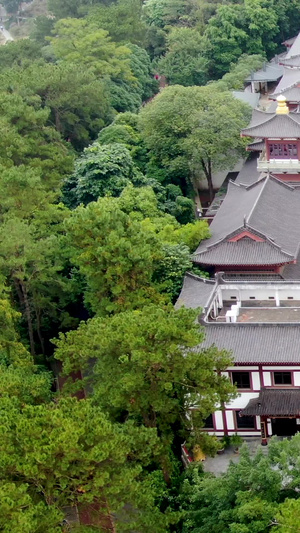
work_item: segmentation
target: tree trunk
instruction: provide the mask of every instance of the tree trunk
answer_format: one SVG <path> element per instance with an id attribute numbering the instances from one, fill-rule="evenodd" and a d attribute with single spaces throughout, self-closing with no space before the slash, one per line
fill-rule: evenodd
<path id="1" fill-rule="evenodd" d="M 201 162 L 204 173 L 207 180 L 209 192 L 210 205 L 212 203 L 214 196 L 214 191 L 213 187 L 212 174 L 211 161 L 212 160 L 208 159 L 207 164 L 207 166 L 204 160 L 205 159 L 201 159 Z"/>
<path id="2" fill-rule="evenodd" d="M 24 283 L 18 279 L 14 278 L 14 282 L 16 289 L 20 302 L 21 307 L 24 309 L 27 322 L 29 339 L 30 343 L 30 351 L 32 356 L 35 357 L 35 347 L 34 342 L 33 327 L 31 313 L 30 308 L 27 291 L 26 287 Z"/>
<path id="3" fill-rule="evenodd" d="M 43 335 L 42 337 L 41 330 L 40 313 L 40 309 L 35 309 L 35 313 L 37 322 L 37 332 L 40 342 L 43 355 L 45 355 L 45 349 Z"/>
<path id="4" fill-rule="evenodd" d="M 55 121 L 55 126 L 57 131 L 62 134 L 61 122 L 60 117 L 59 111 L 56 109 L 54 109 Z"/>
<path id="5" fill-rule="evenodd" d="M 35 354 L 35 349 L 34 340 L 33 329 L 31 313 L 30 308 L 27 291 L 25 284 L 21 284 L 21 286 L 24 298 L 25 310 L 28 326 L 28 331 L 30 343 L 30 348 L 31 354 L 34 358 Z"/>

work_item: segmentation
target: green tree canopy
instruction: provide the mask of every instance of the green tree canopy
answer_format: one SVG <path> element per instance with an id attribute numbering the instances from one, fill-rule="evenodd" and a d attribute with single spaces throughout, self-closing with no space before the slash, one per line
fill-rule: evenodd
<path id="1" fill-rule="evenodd" d="M 48 0 L 48 7 L 50 12 L 58 19 L 69 17 L 74 17 L 76 18 L 80 16 L 85 14 L 90 7 L 104 1 L 102 0 Z"/>
<path id="2" fill-rule="evenodd" d="M 44 209 L 38 210 L 27 219 L 19 218 L 12 214 L 6 216 L 0 228 L 0 271 L 2 275 L 6 276 L 13 289 L 18 308 L 22 312 L 24 326 L 26 327 L 32 355 L 36 352 L 36 343 L 39 347 L 39 351 L 44 352 L 44 335 L 48 332 L 46 337 L 54 326 L 69 327 L 75 324 L 66 308 L 78 294 L 77 282 L 73 277 L 68 275 L 68 264 L 69 253 L 64 238 L 62 227 L 62 221 L 67 215 L 67 210 L 61 206 L 49 205 Z"/>
<path id="3" fill-rule="evenodd" d="M 43 47 L 48 45 L 48 37 L 51 36 L 54 24 L 55 24 L 55 20 L 53 17 L 45 15 L 38 15 L 34 20 L 34 25 L 30 35 L 30 40 L 34 41 Z"/>
<path id="4" fill-rule="evenodd" d="M 159 73 L 165 75 L 170 84 L 179 84 L 184 86 L 195 85 L 204 85 L 208 79 L 208 61 L 204 56 L 203 52 L 205 48 L 203 42 L 203 38 L 196 29 L 188 28 L 175 28 L 171 30 L 166 39 L 167 45 L 167 51 L 164 57 L 158 60 L 157 67 Z"/>
<path id="5" fill-rule="evenodd" d="M 132 159 L 128 150 L 123 145 L 115 143 L 102 146 L 97 142 L 95 142 L 83 151 L 83 155 L 79 158 L 75 164 L 75 172 L 66 182 L 64 189 L 66 203 L 72 207 L 76 206 L 82 203 L 86 205 L 92 201 L 96 201 L 100 197 L 107 195 L 115 196 L 119 196 L 124 188 L 134 180 L 134 175 L 135 171 Z"/>
<path id="6" fill-rule="evenodd" d="M 158 83 L 154 78 L 151 71 L 152 69 L 149 55 L 145 49 L 133 44 L 126 44 L 126 55 L 123 56 L 125 61 L 128 57 L 128 51 L 130 51 L 129 64 L 132 74 L 131 78 L 118 77 L 113 77 L 108 84 L 112 106 L 119 112 L 129 111 L 130 112 L 137 112 L 141 106 L 143 101 L 149 99 L 158 89 Z"/>
<path id="7" fill-rule="evenodd" d="M 230 71 L 224 75 L 220 81 L 221 84 L 225 83 L 227 89 L 231 90 L 233 89 L 237 90 L 241 90 L 244 88 L 245 80 L 250 74 L 252 70 L 253 71 L 259 70 L 263 66 L 264 58 L 260 55 L 252 55 L 244 54 L 238 59 L 237 63 L 231 65 Z"/>
<path id="8" fill-rule="evenodd" d="M 39 59 L 41 54 L 40 44 L 29 39 L 9 42 L 4 46 L 0 47 L 0 65 L 1 71 L 4 69 L 10 68 L 15 65 L 22 66 L 29 64 L 33 61 Z"/>
<path id="9" fill-rule="evenodd" d="M 74 66 L 78 65 L 93 69 L 97 76 L 102 78 L 106 76 L 111 76 L 122 77 L 129 79 L 132 77 L 129 64 L 130 51 L 124 46 L 119 46 L 112 42 L 107 31 L 104 30 L 95 23 L 90 22 L 86 19 L 69 19 L 60 19 L 55 25 L 53 32 L 55 36 L 50 39 L 51 46 L 57 59 L 72 63 Z"/>
<path id="10" fill-rule="evenodd" d="M 143 45 L 145 37 L 146 26 L 141 19 L 142 7 L 142 2 L 139 0 L 118 0 L 107 5 L 104 4 L 98 0 L 98 4 L 94 8 L 90 9 L 89 13 L 88 20 L 97 22 L 100 27 L 109 32 L 109 34 L 114 41 L 124 43 L 130 42 L 134 44 Z"/>
<path id="11" fill-rule="evenodd" d="M 95 203 L 91 203 L 85 207 L 77 207 L 67 222 L 68 238 L 72 253 L 72 260 L 86 280 L 87 286 L 85 299 L 95 313 L 103 315 L 142 307 L 147 302 L 157 302 L 163 300 L 159 292 L 162 287 L 153 277 L 156 269 L 162 266 L 159 261 L 164 259 L 169 252 L 163 249 L 163 244 L 174 244 L 185 243 L 192 249 L 203 238 L 209 237 L 208 225 L 201 221 L 181 227 L 174 217 L 164 214 L 158 210 L 156 198 L 152 190 L 145 188 L 136 189 L 132 187 L 123 191 L 119 198 L 101 198 Z M 173 259 L 177 269 L 176 276 L 168 278 L 170 283 L 172 278 L 178 288 L 178 259 L 175 254 Z"/>
<path id="12" fill-rule="evenodd" d="M 181 532 L 187 533 L 196 531 L 200 533 L 255 533 L 264 533 L 272 522 L 277 510 L 281 487 L 281 481 L 280 474 L 271 468 L 268 459 L 260 452 L 252 459 L 247 448 L 242 448 L 240 461 L 236 464 L 231 463 L 226 473 L 217 478 L 211 474 L 203 474 L 197 466 L 188 472 L 182 487 L 181 502 L 186 514 Z"/>
<path id="13" fill-rule="evenodd" d="M 124 145 L 129 150 L 135 165 L 144 173 L 146 172 L 147 164 L 149 159 L 148 155 L 148 151 L 142 138 L 138 126 L 138 115 L 130 112 L 126 112 L 124 113 L 120 113 L 115 117 L 113 122 L 108 126 L 100 131 L 98 138 L 100 144 L 104 144 L 119 143 Z"/>
<path id="14" fill-rule="evenodd" d="M 215 410 L 220 403 L 232 397 L 235 389 L 221 373 L 229 364 L 231 359 L 229 354 L 214 347 L 205 350 L 200 348 L 204 335 L 195 320 L 199 310 L 164 308 L 148 305 L 140 310 L 124 312 L 106 319 L 95 318 L 80 326 L 78 330 L 59 338 L 55 357 L 63 361 L 66 374 L 82 368 L 93 389 L 93 401 L 104 408 L 115 419 L 121 417 L 133 419 L 136 424 L 158 429 L 161 440 L 167 450 L 175 438 L 172 428 L 177 427 L 176 436 L 184 438 L 191 433 L 191 420 L 187 415 L 190 408 L 197 408 L 194 418 L 195 431 L 208 414 Z M 91 363 L 91 356 L 95 362 L 92 373 L 89 369 Z"/>
<path id="15" fill-rule="evenodd" d="M 180 499 L 182 510 L 185 514 L 183 522 L 182 533 L 187 533 L 196 531 L 200 533 L 264 533 L 268 530 L 284 533 L 291 532 L 298 533 L 299 529 L 298 521 L 300 505 L 298 488 L 299 484 L 299 457 L 300 435 L 296 435 L 290 439 L 277 440 L 276 437 L 271 439 L 268 445 L 267 454 L 259 450 L 253 458 L 250 454 L 248 448 L 245 444 L 241 450 L 241 457 L 239 462 L 230 464 L 227 472 L 218 478 L 211 474 L 205 474 L 198 465 L 188 470 L 182 485 Z"/>
<path id="16" fill-rule="evenodd" d="M 166 88 L 141 110 L 140 117 L 140 126 L 143 138 L 152 156 L 159 165 L 167 169 L 169 182 L 179 182 L 183 189 L 183 181 L 197 185 L 197 180 L 203 175 L 207 180 L 212 201 L 213 195 L 213 185 L 212 176 L 214 171 L 229 168 L 234 165 L 244 152 L 245 143 L 240 137 L 240 131 L 249 121 L 251 111 L 250 107 L 235 99 L 229 92 L 225 92 L 212 85 L 202 87 L 189 87 L 175 86 Z"/>
<path id="17" fill-rule="evenodd" d="M 94 312 L 105 314 L 143 305 L 148 300 L 161 298 L 152 286 L 151 279 L 155 261 L 160 255 L 160 245 L 154 232 L 148 229 L 147 221 L 139 220 L 132 214 L 127 214 L 120 208 L 118 199 L 108 198 L 100 198 L 96 203 L 92 203 L 85 207 L 79 207 L 73 212 L 68 224 L 68 228 L 71 245 L 73 249 L 73 261 L 80 269 L 87 281 L 86 301 L 90 303 Z"/>
<path id="18" fill-rule="evenodd" d="M 18 9 L 19 10 L 21 3 L 21 1 L 19 0 L 3 0 L 3 5 L 9 14 L 10 13 L 17 13 Z M 27 0 L 28 3 L 29 0 Z"/>
<path id="19" fill-rule="evenodd" d="M 219 6 L 215 16 L 210 19 L 205 31 L 205 36 L 207 40 L 207 58 L 214 58 L 211 67 L 211 73 L 214 78 L 217 78 L 229 71 L 231 63 L 235 63 L 243 53 L 250 54 L 259 54 L 271 57 L 277 47 L 273 40 L 279 32 L 278 17 L 275 11 L 271 6 L 267 6 L 264 0 L 244 0 L 240 3 L 231 3 Z"/>
<path id="20" fill-rule="evenodd" d="M 150 26 L 156 26 L 162 28 L 169 25 L 173 25 L 179 22 L 186 12 L 186 7 L 187 3 L 183 0 L 145 0 L 143 7 L 143 17 L 146 23 Z"/>
<path id="21" fill-rule="evenodd" d="M 64 516 L 63 512 L 54 507 L 50 507 L 42 501 L 36 502 L 34 496 L 32 496 L 29 485 L 24 483 L 6 482 L 1 480 L 0 489 L 0 527 L 3 533 L 31 533 L 34 531 L 37 533 L 62 533 L 61 525 L 63 521 Z"/>
<path id="22" fill-rule="evenodd" d="M 18 166 L 23 164 L 28 165 L 40 172 L 45 186 L 52 189 L 60 185 L 63 175 L 70 171 L 72 159 L 68 146 L 63 143 L 59 134 L 54 128 L 48 125 L 49 112 L 48 108 L 43 108 L 39 98 L 33 97 L 31 103 L 26 102 L 27 98 L 21 96 L 6 89 L 1 89 L 2 84 L 0 79 L 0 110 L 1 114 L 0 125 L 1 138 L 0 157 L 0 165 L 10 168 L 14 165 Z"/>
<path id="23" fill-rule="evenodd" d="M 20 69 L 16 67 L 11 69 L 0 76 L 0 85 L 5 91 L 12 92 L 27 100 L 29 97 L 36 106 L 40 105 L 43 109 L 45 116 L 46 124 L 50 126 L 54 124 L 57 131 L 67 141 L 71 142 L 77 148 L 83 148 L 91 138 L 95 138 L 100 128 L 107 124 L 113 116 L 113 111 L 109 99 L 109 93 L 105 83 L 97 78 L 95 74 L 83 66 L 66 63 L 53 64 L 41 60 L 34 61 Z"/>
<path id="24" fill-rule="evenodd" d="M 154 497 L 146 479 L 144 484 L 141 474 L 143 468 L 159 450 L 155 429 L 135 428 L 130 422 L 120 425 L 111 423 L 103 413 L 100 408 L 92 404 L 90 400 L 79 401 L 75 398 L 61 399 L 55 403 L 35 405 L 24 405 L 20 408 L 14 398 L 3 397 L 0 402 L 1 423 L 1 455 L 0 468 L 2 483 L 7 484 L 8 496 L 5 510 L 17 523 L 20 519 L 20 510 L 16 502 L 11 501 L 18 493 L 24 504 L 25 531 L 32 531 L 27 524 L 27 519 L 32 527 L 39 514 L 46 509 L 45 520 L 48 514 L 53 524 L 49 529 L 37 529 L 37 531 L 62 532 L 62 524 L 57 520 L 62 518 L 62 510 L 67 506 L 93 505 L 94 513 L 100 517 L 114 511 L 123 510 L 124 504 L 128 506 L 124 519 L 133 527 L 139 527 L 144 531 L 164 531 L 167 520 L 154 505 Z M 0 508 L 4 506 L 3 491 L 0 487 Z M 156 526 L 148 523 L 151 513 Z M 137 514 L 129 512 L 133 507 Z"/>
<path id="25" fill-rule="evenodd" d="M 277 533 L 287 533 L 285 532 L 294 533 L 299 533 L 300 529 L 299 522 L 300 524 L 300 501 L 295 499 L 286 499 L 285 502 L 281 503 L 278 508 L 278 513 L 277 511 L 276 516 L 272 522 L 273 527 L 272 529 Z"/>
<path id="26" fill-rule="evenodd" d="M 9 299 L 9 292 L 2 281 L 0 284 L 0 365 L 7 365 L 15 363 L 20 366 L 27 365 L 29 361 L 29 355 L 25 347 L 21 342 L 18 334 L 17 327 L 21 314 L 16 311 L 13 308 Z"/>

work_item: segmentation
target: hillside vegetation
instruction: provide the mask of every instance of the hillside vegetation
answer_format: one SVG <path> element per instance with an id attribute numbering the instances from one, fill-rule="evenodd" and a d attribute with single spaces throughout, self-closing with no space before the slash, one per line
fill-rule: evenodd
<path id="1" fill-rule="evenodd" d="M 67 509 L 76 507 L 82 523 L 72 529 L 79 532 L 108 531 L 113 522 L 119 532 L 168 533 L 175 532 L 258 533 L 270 530 L 286 532 L 293 512 L 298 513 L 297 472 L 286 491 L 279 485 L 285 479 L 260 457 L 251 462 L 246 453 L 239 467 L 233 467 L 221 482 L 196 469 L 184 475 L 179 457 L 183 441 L 192 448 L 196 442 L 208 453 L 215 453 L 219 443 L 200 432 L 206 418 L 222 403 L 236 396 L 235 389 L 222 373 L 231 364 L 231 355 L 215 347 L 201 348 L 204 333 L 195 320 L 200 310 L 173 309 L 186 271 L 192 269 L 190 254 L 210 233 L 205 221 L 195 219 L 195 197 L 200 179 L 206 178 L 213 197 L 212 174 L 245 156 L 245 140 L 240 138 L 240 129 L 248 123 L 252 110 L 232 96 L 232 89 L 242 89 L 245 76 L 281 49 L 281 41 L 296 34 L 300 26 L 300 0 L 243 0 L 232 2 L 193 0 L 52 0 L 22 4 L 17 0 L 5 0 L 11 30 L 18 39 L 0 47 L 0 369 L 0 530 L 9 533 L 56 533 L 68 531 L 64 518 Z M 293 444 L 282 451 L 293 463 Z M 242 478 L 246 480 L 240 491 L 236 482 Z M 279 444 L 272 452 L 282 458 Z"/>

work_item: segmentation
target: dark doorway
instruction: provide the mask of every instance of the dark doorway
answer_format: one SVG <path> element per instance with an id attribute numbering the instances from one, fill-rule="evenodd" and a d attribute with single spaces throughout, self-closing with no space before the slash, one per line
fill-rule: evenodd
<path id="1" fill-rule="evenodd" d="M 274 418 L 276 419 L 272 419 L 272 431 L 273 435 L 282 436 L 290 436 L 294 435 L 297 431 L 296 420 L 296 418 Z"/>

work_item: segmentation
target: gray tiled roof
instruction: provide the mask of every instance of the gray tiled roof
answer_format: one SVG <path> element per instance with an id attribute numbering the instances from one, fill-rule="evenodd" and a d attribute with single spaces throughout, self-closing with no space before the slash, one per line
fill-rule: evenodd
<path id="1" fill-rule="evenodd" d="M 250 123 L 248 126 L 248 128 L 256 126 L 264 123 L 273 116 L 275 116 L 275 113 L 269 114 L 269 112 L 268 111 L 264 111 L 257 109 L 253 109 Z"/>
<path id="2" fill-rule="evenodd" d="M 295 258 L 291 255 L 287 254 L 283 252 L 270 241 L 264 242 L 255 242 L 249 238 L 244 238 L 237 242 L 229 242 L 225 240 L 209 248 L 198 256 L 194 257 L 193 262 L 210 265 L 250 265 L 274 265 L 289 262 Z"/>
<path id="3" fill-rule="evenodd" d="M 283 68 L 283 75 L 275 90 L 274 89 L 274 93 L 280 93 L 285 90 L 292 87 L 297 84 L 300 80 L 300 69 L 296 68 L 281 67 Z"/>
<path id="4" fill-rule="evenodd" d="M 249 105 L 253 108 L 256 108 L 259 102 L 260 97 L 260 93 L 253 93 L 249 91 L 232 91 L 233 96 L 236 98 Z"/>
<path id="5" fill-rule="evenodd" d="M 251 143 L 247 146 L 247 150 L 256 151 L 262 151 L 265 147 L 265 141 L 261 140 L 257 140 Z"/>
<path id="6" fill-rule="evenodd" d="M 260 392 L 258 398 L 251 399 L 246 407 L 241 412 L 241 416 L 270 416 L 268 415 L 280 417 L 300 416 L 300 390 L 291 388 L 287 389 L 271 389 L 263 388 Z"/>
<path id="7" fill-rule="evenodd" d="M 228 191 L 224 200 L 210 226 L 212 236 L 208 239 L 201 242 L 194 254 L 193 261 L 201 263 L 201 254 L 208 265 L 208 250 L 213 258 L 211 264 L 228 264 L 230 249 L 235 250 L 234 255 L 237 264 L 251 264 L 251 250 L 253 250 L 252 264 L 264 264 L 263 262 L 259 263 L 259 243 L 255 241 L 250 244 L 242 238 L 235 243 L 236 248 L 223 246 L 225 240 L 246 229 L 268 239 L 269 253 L 273 244 L 274 250 L 271 257 L 280 259 L 279 263 L 291 261 L 297 256 L 300 242 L 300 191 L 291 187 L 270 176 L 261 179 L 250 186 L 229 182 Z M 261 259 L 266 260 L 267 249 L 265 243 L 260 243 L 262 252 Z M 284 216 L 280 216 L 283 206 L 290 206 L 284 212 Z M 212 247 L 215 247 L 212 255 Z"/>
<path id="8" fill-rule="evenodd" d="M 272 138 L 272 137 L 284 139 L 285 138 L 300 138 L 300 114 L 296 113 L 292 113 L 284 115 L 279 115 L 271 113 L 265 113 L 265 121 L 256 125 L 251 125 L 247 128 L 244 128 L 241 133 L 244 136 L 259 138 Z"/>
<path id="9" fill-rule="evenodd" d="M 300 68 L 300 55 L 298 55 L 290 58 L 286 58 L 286 57 L 281 59 L 280 62 L 283 66 L 296 67 Z"/>
<path id="10" fill-rule="evenodd" d="M 299 281 L 300 279 L 300 250 L 299 252 L 296 260 L 296 264 L 289 264 L 285 266 L 283 271 L 282 276 L 284 280 L 288 280 Z"/>
<path id="11" fill-rule="evenodd" d="M 294 37 L 288 39 L 281 43 L 281 44 L 286 46 L 287 47 L 292 45 L 295 41 L 297 37 L 298 36 L 294 36 Z"/>
<path id="12" fill-rule="evenodd" d="M 250 323 L 222 324 L 219 323 L 215 324 L 208 324 L 205 328 L 206 337 L 201 347 L 208 347 L 214 344 L 220 349 L 225 349 L 232 352 L 235 363 L 244 364 L 251 363 L 249 364 L 266 363 L 272 364 L 281 363 L 288 363 L 293 364 L 300 363 L 300 324 L 248 324 Z"/>
<path id="13" fill-rule="evenodd" d="M 186 273 L 184 280 L 183 286 L 181 292 L 175 305 L 175 309 L 183 306 L 194 309 L 200 307 L 205 307 L 215 285 L 215 281 L 205 279 L 190 273 Z"/>
<path id="14" fill-rule="evenodd" d="M 258 154 L 251 154 L 251 155 L 245 162 L 235 181 L 236 184 L 250 185 L 256 182 L 260 179 L 262 173 L 257 169 L 257 160 Z"/>
<path id="15" fill-rule="evenodd" d="M 289 58 L 296 56 L 300 54 L 300 33 L 299 33 L 293 42 L 292 46 L 291 46 L 287 52 L 285 57 L 288 59 Z"/>
<path id="16" fill-rule="evenodd" d="M 299 102 L 300 100 L 300 87 L 295 86 L 290 88 L 289 88 L 281 92 L 275 92 L 271 95 L 268 97 L 271 99 L 276 99 L 281 94 L 286 98 L 287 102 Z M 275 110 L 276 112 L 277 103 L 278 102 L 274 102 L 275 106 Z M 270 110 L 270 107 L 267 109 Z"/>
<path id="17" fill-rule="evenodd" d="M 283 74 L 283 67 L 278 63 L 274 62 L 270 62 L 265 64 L 263 68 L 255 72 L 251 73 L 245 80 L 245 82 L 257 81 L 260 82 L 268 82 L 277 81 Z"/>
<path id="18" fill-rule="evenodd" d="M 267 111 L 269 113 L 276 113 L 276 111 L 278 104 L 276 100 L 274 100 L 270 102 L 268 106 Z"/>

